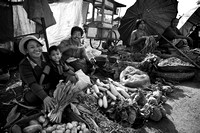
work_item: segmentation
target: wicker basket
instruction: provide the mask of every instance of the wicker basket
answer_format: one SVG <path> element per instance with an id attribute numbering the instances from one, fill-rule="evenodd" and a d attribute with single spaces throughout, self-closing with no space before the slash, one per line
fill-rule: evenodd
<path id="1" fill-rule="evenodd" d="M 183 72 L 194 72 L 195 71 L 195 67 L 187 66 L 158 66 L 158 70 L 162 72 L 178 72 L 176 73 Z"/>
<path id="2" fill-rule="evenodd" d="M 190 79 L 194 77 L 195 73 L 196 72 L 179 72 L 173 73 L 175 72 L 164 72 L 156 71 L 154 72 L 155 76 L 162 78 L 166 79 L 164 80 L 176 81 L 180 82 L 181 81 L 185 81 Z"/>

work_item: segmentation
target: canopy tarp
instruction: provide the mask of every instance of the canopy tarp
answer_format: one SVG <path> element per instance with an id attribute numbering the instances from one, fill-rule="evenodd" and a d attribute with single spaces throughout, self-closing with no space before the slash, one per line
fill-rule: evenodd
<path id="1" fill-rule="evenodd" d="M 49 24 L 49 26 L 47 22 L 47 29 L 46 29 L 49 45 L 53 45 L 56 42 L 60 43 L 59 42 L 69 37 L 71 28 L 76 25 L 78 26 L 82 26 L 82 6 L 83 0 L 60 0 L 57 3 L 58 0 L 47 0 L 50 2 L 49 5 L 50 7 L 56 22 L 56 24 Z M 23 6 L 23 0 L 12 0 L 16 2 L 11 3 L 13 2 L 9 0 L 4 0 L 4 2 L 0 2 L 0 19 L 1 23 L 0 28 L 0 42 L 3 43 L 8 41 L 12 41 L 17 37 L 25 35 L 39 33 L 37 32 L 36 31 L 36 24 L 34 21 L 30 20 L 31 18 L 27 14 Z M 29 0 L 29 2 L 31 1 L 33 0 Z M 36 14 L 38 13 L 37 11 Z"/>

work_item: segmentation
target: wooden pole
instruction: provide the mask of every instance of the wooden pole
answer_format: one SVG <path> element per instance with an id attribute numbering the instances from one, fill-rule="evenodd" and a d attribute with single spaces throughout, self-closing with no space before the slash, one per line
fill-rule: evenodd
<path id="1" fill-rule="evenodd" d="M 44 18 L 41 18 L 42 23 L 42 27 L 44 36 L 47 49 L 48 51 L 49 47 L 48 40 L 46 32 L 46 26 Z"/>

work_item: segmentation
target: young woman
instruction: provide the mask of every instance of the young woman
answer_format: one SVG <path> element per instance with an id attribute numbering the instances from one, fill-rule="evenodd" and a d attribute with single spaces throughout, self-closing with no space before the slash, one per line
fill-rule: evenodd
<path id="1" fill-rule="evenodd" d="M 136 52 L 143 53 L 153 52 L 153 51 L 157 45 L 157 44 L 153 36 L 149 36 L 146 31 L 146 25 L 144 20 L 140 19 L 139 18 L 136 22 L 136 29 L 132 31 L 129 45 L 131 47 L 132 51 L 138 53 Z"/>
<path id="2" fill-rule="evenodd" d="M 20 41 L 19 45 L 19 49 L 21 53 L 25 55 L 24 60 L 23 58 L 19 65 L 19 70 L 20 76 L 24 84 L 25 85 L 29 88 L 27 92 L 25 93 L 24 97 L 25 103 L 26 101 L 29 105 L 40 106 L 44 103 L 44 107 L 45 111 L 49 111 L 54 108 L 54 100 L 53 98 L 49 96 L 49 92 L 51 89 L 55 89 L 56 88 L 51 88 L 50 77 L 46 76 L 42 84 L 40 84 L 40 80 L 41 76 L 45 72 L 44 68 L 48 65 L 49 59 L 48 53 L 44 53 L 42 50 L 42 43 L 34 36 L 26 36 Z"/>

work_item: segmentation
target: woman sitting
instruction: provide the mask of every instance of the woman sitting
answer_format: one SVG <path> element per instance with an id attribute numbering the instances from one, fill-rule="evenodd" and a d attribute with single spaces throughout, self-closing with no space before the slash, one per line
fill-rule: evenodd
<path id="1" fill-rule="evenodd" d="M 153 36 L 149 36 L 145 30 L 146 30 L 146 28 L 145 21 L 141 19 L 138 19 L 136 22 L 136 29 L 133 31 L 132 31 L 129 45 L 131 48 L 133 52 L 147 54 L 145 53 L 153 52 L 158 45 L 156 42 L 154 37 Z"/>
<path id="2" fill-rule="evenodd" d="M 190 37 L 184 36 L 183 36 L 177 27 L 179 20 L 177 18 L 173 18 L 171 21 L 171 22 L 170 26 L 166 28 L 163 34 L 163 36 L 159 41 L 159 47 L 165 50 L 166 50 L 167 53 L 172 54 L 175 49 L 174 48 L 172 45 L 173 45 L 180 49 L 181 50 L 186 51 L 190 49 L 190 47 L 188 47 L 193 45 L 193 41 Z"/>
<path id="3" fill-rule="evenodd" d="M 40 80 L 41 76 L 44 72 L 44 68 L 48 65 L 49 59 L 48 53 L 43 52 L 42 49 L 43 44 L 34 36 L 26 36 L 20 41 L 19 45 L 19 49 L 21 53 L 25 55 L 24 60 L 23 58 L 19 65 L 19 70 L 20 76 L 24 85 L 26 85 L 28 89 L 24 96 L 24 100 L 28 105 L 35 106 L 41 106 L 43 103 L 45 111 L 49 111 L 48 112 L 55 107 L 54 100 L 49 94 L 50 90 L 54 89 L 56 88 L 51 88 L 50 77 L 46 76 L 42 84 L 40 84 Z"/>

